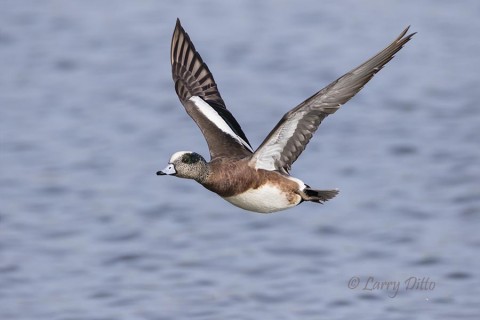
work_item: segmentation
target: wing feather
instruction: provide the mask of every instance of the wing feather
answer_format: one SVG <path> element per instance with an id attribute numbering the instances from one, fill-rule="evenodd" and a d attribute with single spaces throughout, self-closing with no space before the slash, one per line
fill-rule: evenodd
<path id="1" fill-rule="evenodd" d="M 249 164 L 257 169 L 276 170 L 287 173 L 295 161 L 303 151 L 325 117 L 336 112 L 339 108 L 359 92 L 368 81 L 391 60 L 394 56 L 412 37 L 415 33 L 405 36 L 409 28 L 408 26 L 390 45 L 362 64 L 333 82 L 284 115 L 253 155 Z"/>
<path id="2" fill-rule="evenodd" d="M 206 140 L 210 150 L 210 154 L 212 158 L 223 156 L 250 156 L 252 153 L 250 144 L 240 125 L 226 107 L 224 102 L 219 92 L 212 74 L 195 48 L 192 42 L 180 23 L 178 18 L 176 25 L 171 44 L 171 55 L 172 75 L 177 95 L 188 113 L 200 128 Z M 202 98 L 199 100 L 194 97 Z M 226 130 L 225 125 L 229 127 Z"/>

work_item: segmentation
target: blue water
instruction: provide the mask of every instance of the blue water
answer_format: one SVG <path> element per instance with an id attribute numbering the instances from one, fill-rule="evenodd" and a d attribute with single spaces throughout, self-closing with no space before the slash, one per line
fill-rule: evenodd
<path id="1" fill-rule="evenodd" d="M 343 1 L 331 2 L 309 1 L 208 1 L 164 3 L 155 1 L 50 1 L 1 1 L 0 7 L 0 319 L 394 319 L 478 319 L 480 312 L 480 144 L 478 138 L 480 119 L 480 40 L 479 1 Z M 193 150 L 208 156 L 206 142 L 175 96 L 171 78 L 169 56 L 170 38 L 178 16 L 217 80 L 222 95 L 254 146 L 258 146 L 280 117 L 299 102 L 383 48 L 409 24 L 419 33 L 357 96 L 334 115 L 326 119 L 303 155 L 294 165 L 292 174 L 316 188 L 340 188 L 340 196 L 322 206 L 306 202 L 291 210 L 269 215 L 254 214 L 238 209 L 191 181 L 154 175 L 176 150 Z M 397 291 L 379 285 L 385 280 L 400 284 Z M 412 289 L 404 282 L 414 276 L 418 285 Z"/>

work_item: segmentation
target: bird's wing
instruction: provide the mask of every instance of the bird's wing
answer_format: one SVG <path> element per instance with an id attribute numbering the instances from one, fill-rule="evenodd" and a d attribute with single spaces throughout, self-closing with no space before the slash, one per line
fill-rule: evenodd
<path id="1" fill-rule="evenodd" d="M 241 157 L 250 156 L 253 152 L 248 140 L 237 121 L 227 109 L 214 80 L 213 76 L 197 51 L 189 37 L 177 19 L 171 45 L 171 53 L 172 75 L 175 85 L 175 89 L 180 100 L 187 112 L 199 127 L 207 142 L 210 152 L 211 158 L 224 156 L 235 157 Z"/>
<path id="2" fill-rule="evenodd" d="M 249 165 L 258 169 L 275 170 L 287 173 L 292 165 L 303 151 L 324 118 L 334 113 L 344 104 L 363 88 L 366 83 L 393 58 L 396 53 L 408 42 L 415 33 L 407 35 L 408 26 L 390 45 L 362 64 L 333 82 L 284 115 L 283 117 L 269 134 L 252 156 Z"/>

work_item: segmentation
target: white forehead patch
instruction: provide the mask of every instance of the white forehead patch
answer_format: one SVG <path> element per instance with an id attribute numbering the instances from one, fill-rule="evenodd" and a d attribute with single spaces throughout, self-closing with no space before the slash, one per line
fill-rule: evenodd
<path id="1" fill-rule="evenodd" d="M 172 163 L 176 161 L 174 160 L 177 160 L 183 156 L 183 155 L 188 153 L 192 153 L 192 151 L 179 151 L 175 153 L 174 153 L 171 157 L 169 161 L 169 163 Z"/>

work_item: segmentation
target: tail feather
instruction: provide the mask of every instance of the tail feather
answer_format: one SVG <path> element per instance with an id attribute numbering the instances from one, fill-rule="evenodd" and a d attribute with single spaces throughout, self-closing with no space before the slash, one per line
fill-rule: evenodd
<path id="1" fill-rule="evenodd" d="M 329 200 L 333 198 L 339 193 L 339 189 L 327 190 L 315 190 L 308 187 L 303 190 L 303 192 L 302 197 L 304 201 L 310 201 L 320 203 L 322 203 Z"/>

